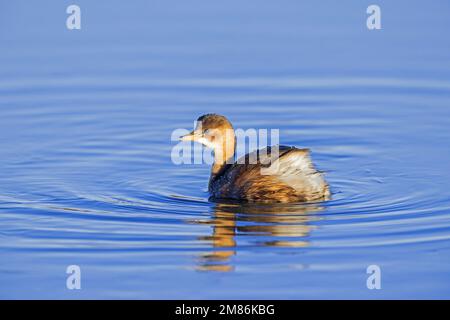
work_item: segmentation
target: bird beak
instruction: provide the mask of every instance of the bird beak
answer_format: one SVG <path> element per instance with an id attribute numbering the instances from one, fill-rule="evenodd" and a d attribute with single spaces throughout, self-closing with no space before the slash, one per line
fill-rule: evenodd
<path id="1" fill-rule="evenodd" d="M 197 137 L 196 133 L 193 131 L 185 135 L 180 137 L 180 141 L 195 141 Z"/>

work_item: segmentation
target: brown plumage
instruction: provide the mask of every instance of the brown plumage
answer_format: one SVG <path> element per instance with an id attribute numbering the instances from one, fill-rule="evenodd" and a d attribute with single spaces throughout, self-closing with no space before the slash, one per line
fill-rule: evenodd
<path id="1" fill-rule="evenodd" d="M 215 160 L 211 172 L 209 183 L 209 191 L 213 200 L 228 200 L 269 203 L 278 202 L 299 202 L 325 200 L 329 198 L 330 194 L 329 188 L 321 173 L 316 170 L 310 158 L 308 149 L 299 149 L 294 147 L 280 146 L 268 147 L 248 154 L 234 162 L 235 146 L 235 135 L 232 125 L 224 116 L 213 114 L 207 114 L 198 118 L 196 128 L 190 133 L 180 138 L 185 141 L 195 141 L 203 144 L 208 147 L 213 148 Z"/>

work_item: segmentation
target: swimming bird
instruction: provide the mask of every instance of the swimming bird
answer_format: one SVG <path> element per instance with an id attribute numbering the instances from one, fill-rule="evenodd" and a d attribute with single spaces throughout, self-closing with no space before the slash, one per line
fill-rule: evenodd
<path id="1" fill-rule="evenodd" d="M 222 200 L 262 203 L 283 203 L 327 200 L 330 196 L 329 187 L 321 172 L 316 169 L 311 160 L 309 149 L 300 149 L 295 147 L 283 146 L 278 145 L 261 149 L 248 154 L 235 161 L 236 141 L 235 132 L 231 123 L 225 116 L 214 114 L 205 114 L 198 118 L 195 130 L 179 138 L 183 141 L 194 141 L 213 149 L 214 155 L 214 160 L 209 181 L 208 190 L 213 201 Z"/>

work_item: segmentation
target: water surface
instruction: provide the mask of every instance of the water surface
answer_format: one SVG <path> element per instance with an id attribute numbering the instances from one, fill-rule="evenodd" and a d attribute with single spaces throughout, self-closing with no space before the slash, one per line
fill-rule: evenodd
<path id="1" fill-rule="evenodd" d="M 450 226 L 450 69 L 449 4 L 445 1 L 377 1 L 382 9 L 382 31 L 368 31 L 365 25 L 367 1 L 301 1 L 238 1 L 216 2 L 197 0 L 193 1 L 134 1 L 132 5 L 122 1 L 76 1 L 82 9 L 82 31 L 69 31 L 65 27 L 67 1 L 40 1 L 38 5 L 20 1 L 0 4 L 0 261 L 0 298 L 290 298 L 449 298 Z M 210 203 L 206 192 L 209 170 L 207 165 L 176 165 L 171 161 L 172 131 L 179 128 L 190 129 L 198 115 L 211 112 L 224 113 L 237 128 L 279 129 L 281 144 L 310 148 L 317 167 L 325 172 L 333 193 L 331 201 L 311 204 L 260 206 Z M 66 266 L 75 264 L 82 268 L 82 290 L 66 290 Z M 382 290 L 368 290 L 366 268 L 374 263 L 382 269 Z"/>

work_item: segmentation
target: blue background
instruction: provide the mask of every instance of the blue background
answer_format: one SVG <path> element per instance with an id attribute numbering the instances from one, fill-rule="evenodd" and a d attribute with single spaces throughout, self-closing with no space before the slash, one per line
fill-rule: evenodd
<path id="1" fill-rule="evenodd" d="M 368 1 L 205 1 L 75 1 L 81 8 L 82 30 L 66 29 L 66 9 L 73 1 L 1 1 L 0 14 L 0 299 L 32 298 L 180 298 L 291 298 L 449 298 L 450 226 L 449 140 L 450 136 L 450 4 L 446 1 L 375 1 L 381 8 L 382 29 L 370 31 L 366 26 Z M 170 140 L 173 129 L 190 128 L 199 115 L 213 111 L 227 116 L 236 128 L 279 129 L 281 143 L 310 148 L 316 165 L 325 172 L 334 194 L 331 201 L 315 204 L 266 207 L 227 206 L 210 203 L 206 191 L 209 169 L 207 165 L 173 165 L 169 154 L 176 143 Z M 66 289 L 66 267 L 75 264 L 82 268 L 82 290 Z M 368 290 L 366 268 L 375 263 L 382 271 L 382 290 Z"/>

